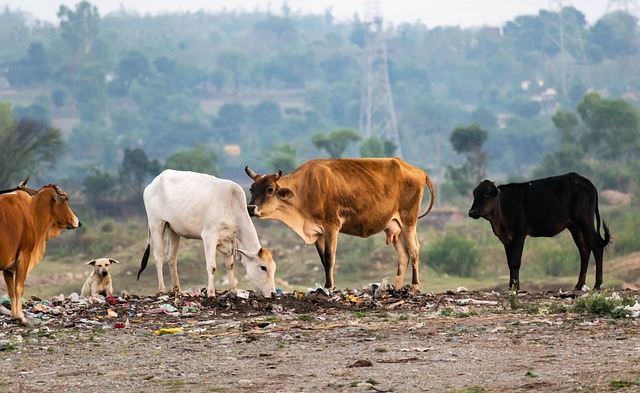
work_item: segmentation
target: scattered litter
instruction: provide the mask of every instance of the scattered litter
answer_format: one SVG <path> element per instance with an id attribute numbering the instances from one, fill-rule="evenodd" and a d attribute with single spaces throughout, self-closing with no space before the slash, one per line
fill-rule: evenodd
<path id="1" fill-rule="evenodd" d="M 115 310 L 109 309 L 107 311 L 107 316 L 110 318 L 116 317 L 118 316 L 117 312 L 113 311 Z"/>
<path id="2" fill-rule="evenodd" d="M 427 352 L 431 350 L 433 348 L 427 347 L 414 347 L 410 348 L 404 348 L 400 349 L 400 352 Z"/>
<path id="3" fill-rule="evenodd" d="M 460 305 L 465 305 L 469 304 L 474 305 L 498 305 L 499 303 L 498 301 L 480 300 L 470 298 L 467 298 L 463 299 L 457 299 L 455 302 Z"/>
<path id="4" fill-rule="evenodd" d="M 244 299 L 248 299 L 250 294 L 249 291 L 241 289 L 238 289 L 236 295 L 239 298 Z"/>
<path id="5" fill-rule="evenodd" d="M 369 360 L 363 359 L 355 361 L 353 364 L 348 365 L 347 368 L 358 367 L 372 367 L 373 365 L 373 363 Z"/>
<path id="6" fill-rule="evenodd" d="M 637 300 L 633 306 L 626 306 L 623 308 L 631 313 L 626 317 L 633 318 L 638 318 L 640 315 L 640 303 L 638 303 Z"/>
<path id="7" fill-rule="evenodd" d="M 154 334 L 160 336 L 160 335 L 173 334 L 180 333 L 184 333 L 184 330 L 181 328 L 162 328 L 160 329 L 155 331 Z"/>

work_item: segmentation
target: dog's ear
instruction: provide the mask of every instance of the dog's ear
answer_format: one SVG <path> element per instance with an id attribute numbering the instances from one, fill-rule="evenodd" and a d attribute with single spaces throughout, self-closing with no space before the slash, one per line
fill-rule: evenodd
<path id="1" fill-rule="evenodd" d="M 90 265 L 95 266 L 96 260 L 92 260 L 90 261 L 85 263 L 86 265 Z"/>
<path id="2" fill-rule="evenodd" d="M 119 261 L 113 259 L 109 259 L 110 264 L 119 263 Z"/>

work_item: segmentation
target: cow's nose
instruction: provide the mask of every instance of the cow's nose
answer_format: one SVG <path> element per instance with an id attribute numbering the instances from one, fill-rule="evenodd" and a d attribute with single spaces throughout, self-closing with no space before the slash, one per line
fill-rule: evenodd
<path id="1" fill-rule="evenodd" d="M 478 218 L 477 210 L 475 209 L 470 209 L 468 214 L 469 214 L 470 217 L 474 218 Z"/>
<path id="2" fill-rule="evenodd" d="M 254 216 L 255 215 L 256 205 L 248 205 L 248 212 L 250 216 Z"/>

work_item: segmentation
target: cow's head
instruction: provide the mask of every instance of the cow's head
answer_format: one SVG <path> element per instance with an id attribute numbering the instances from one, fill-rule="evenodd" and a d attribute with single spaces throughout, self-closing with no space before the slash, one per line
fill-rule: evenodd
<path id="1" fill-rule="evenodd" d="M 245 266 L 249 280 L 255 288 L 259 291 L 266 297 L 271 297 L 276 290 L 275 287 L 275 277 L 276 265 L 273 259 L 273 252 L 266 248 L 260 248 L 257 253 L 252 253 L 244 250 L 236 249 L 237 253 L 241 254 L 243 265 Z"/>
<path id="2" fill-rule="evenodd" d="M 250 188 L 251 199 L 248 205 L 248 211 L 250 216 L 261 217 L 267 216 L 276 210 L 281 202 L 295 197 L 295 193 L 291 189 L 284 187 L 280 187 L 277 182 L 282 175 L 282 170 L 279 170 L 277 174 L 268 175 L 259 175 L 246 166 L 245 171 L 254 181 Z"/>
<path id="3" fill-rule="evenodd" d="M 48 215 L 51 225 L 49 228 L 48 239 L 56 237 L 65 229 L 74 229 L 80 227 L 82 224 L 70 208 L 68 202 L 68 196 L 58 185 L 50 184 L 41 188 L 36 195 L 32 197 L 36 199 L 36 210 L 38 215 Z"/>
<path id="4" fill-rule="evenodd" d="M 473 191 L 474 200 L 469 211 L 469 216 L 475 219 L 482 217 L 485 217 L 493 211 L 496 205 L 499 193 L 499 190 L 494 183 L 488 180 L 483 180 Z"/>

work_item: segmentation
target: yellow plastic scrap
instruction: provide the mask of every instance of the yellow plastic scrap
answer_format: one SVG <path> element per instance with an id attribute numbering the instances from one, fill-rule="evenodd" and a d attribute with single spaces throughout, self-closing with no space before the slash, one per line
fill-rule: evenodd
<path id="1" fill-rule="evenodd" d="M 357 303 L 361 300 L 359 298 L 352 294 L 350 294 L 345 297 L 345 299 L 346 301 L 352 303 Z"/>
<path id="2" fill-rule="evenodd" d="M 181 328 L 162 328 L 160 329 L 155 331 L 155 335 L 159 335 L 157 336 L 168 334 L 170 334 L 181 333 L 185 331 Z"/>

